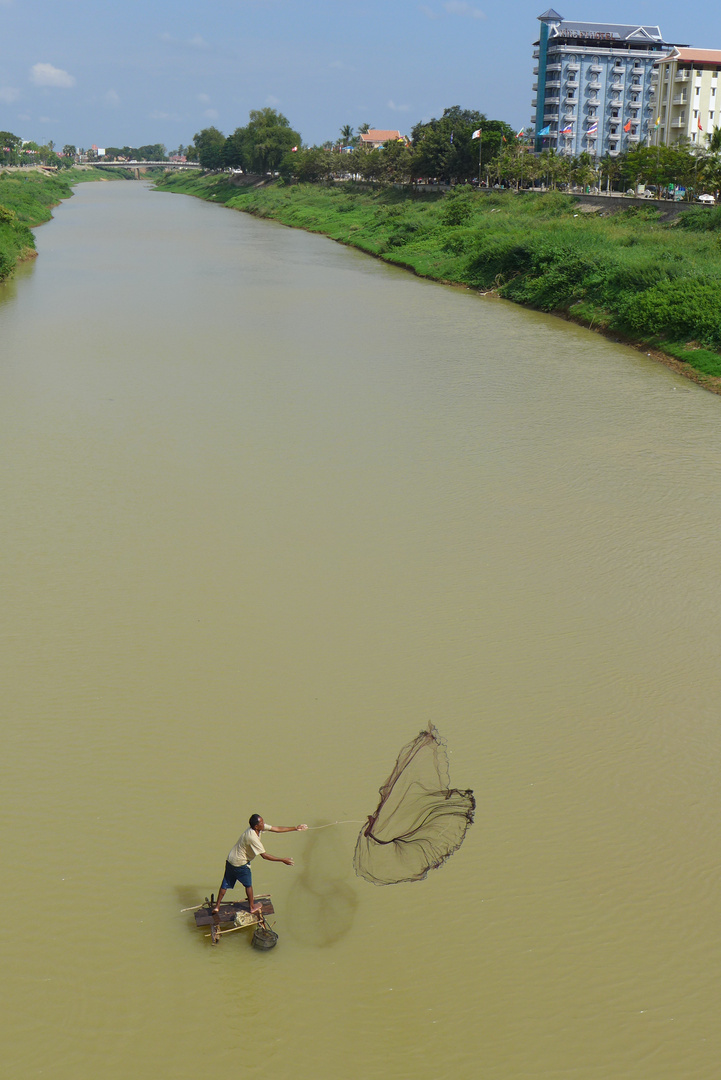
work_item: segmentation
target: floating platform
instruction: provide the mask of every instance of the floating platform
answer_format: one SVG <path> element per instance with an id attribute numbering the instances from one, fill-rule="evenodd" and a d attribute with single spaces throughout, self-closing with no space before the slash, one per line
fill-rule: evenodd
<path id="1" fill-rule="evenodd" d="M 214 901 L 212 895 L 209 901 L 206 897 L 204 905 L 195 911 L 196 926 L 201 927 L 209 926 L 212 945 L 218 944 L 220 940 L 220 935 L 231 929 L 238 929 L 262 924 L 266 916 L 274 914 L 274 908 L 272 904 L 270 895 L 258 895 L 253 899 L 262 906 L 260 912 L 251 913 L 248 901 L 230 902 L 221 902 L 218 913 L 213 912 Z"/>

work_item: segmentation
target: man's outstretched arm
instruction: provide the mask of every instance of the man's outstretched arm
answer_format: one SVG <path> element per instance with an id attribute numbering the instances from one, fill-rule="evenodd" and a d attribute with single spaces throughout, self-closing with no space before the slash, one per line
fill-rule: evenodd
<path id="1" fill-rule="evenodd" d="M 287 827 L 273 826 L 268 827 L 266 831 L 277 833 L 283 833 L 295 831 L 304 831 L 308 828 L 307 824 L 298 824 L 300 825 Z"/>

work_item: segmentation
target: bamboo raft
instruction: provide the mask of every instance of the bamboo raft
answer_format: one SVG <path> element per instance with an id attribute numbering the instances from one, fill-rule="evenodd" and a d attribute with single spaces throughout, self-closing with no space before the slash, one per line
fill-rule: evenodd
<path id="1" fill-rule="evenodd" d="M 242 901 L 221 902 L 218 913 L 213 912 L 214 898 L 212 894 L 210 899 L 206 898 L 204 904 L 195 911 L 195 918 L 196 926 L 201 927 L 209 926 L 212 945 L 219 944 L 221 934 L 235 930 L 264 924 L 265 917 L 274 914 L 274 908 L 272 904 L 270 895 L 261 895 L 254 897 L 255 901 L 261 904 L 260 912 L 250 913 L 248 900 Z"/>

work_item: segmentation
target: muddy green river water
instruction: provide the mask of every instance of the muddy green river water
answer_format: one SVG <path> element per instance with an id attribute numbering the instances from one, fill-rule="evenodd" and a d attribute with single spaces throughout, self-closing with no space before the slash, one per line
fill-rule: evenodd
<path id="1" fill-rule="evenodd" d="M 0 1019 L 4 1077 L 67 1080 L 184 1080 L 239 1074 L 265 1080 L 471 1080 L 716 1080 L 721 1059 L 719 909 L 721 537 L 721 401 L 634 351 L 548 317 L 417 279 L 331 242 L 133 182 L 84 184 L 37 233 L 39 257 L 0 291 L 1 856 L 2 880 Z M 266 848 L 296 864 L 254 863 L 256 890 L 272 892 L 279 947 L 264 955 L 239 931 L 214 948 L 185 909 L 218 888 L 225 856 L 255 810 L 278 826 L 365 818 L 400 749 L 431 720 L 448 742 L 452 782 L 476 790 L 477 818 L 459 852 L 421 883 L 375 888 L 353 874 L 354 824 L 269 839 Z"/>

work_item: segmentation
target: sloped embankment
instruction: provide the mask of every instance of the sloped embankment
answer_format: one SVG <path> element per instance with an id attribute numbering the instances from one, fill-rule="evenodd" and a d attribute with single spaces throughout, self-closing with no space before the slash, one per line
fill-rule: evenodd
<path id="1" fill-rule="evenodd" d="M 479 193 L 462 188 L 446 194 L 399 189 L 372 190 L 352 184 L 239 186 L 226 176 L 191 177 L 176 174 L 160 182 L 164 190 L 187 193 L 295 227 L 321 233 L 429 278 L 493 293 L 535 309 L 555 313 L 637 345 L 708 388 L 721 393 L 721 208 L 690 208 L 672 222 L 662 222 L 654 205 L 628 207 L 615 212 L 582 212 L 572 196 L 556 193 Z"/>

